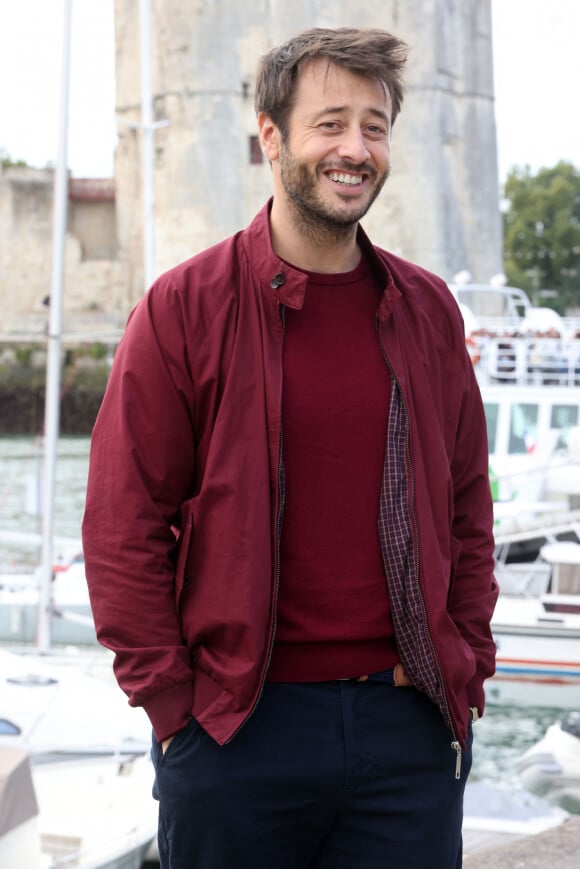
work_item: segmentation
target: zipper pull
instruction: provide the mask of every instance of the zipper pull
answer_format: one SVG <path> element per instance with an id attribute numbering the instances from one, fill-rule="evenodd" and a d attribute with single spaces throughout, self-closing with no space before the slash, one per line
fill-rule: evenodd
<path id="1" fill-rule="evenodd" d="M 461 744 L 457 741 L 453 741 L 451 744 L 452 749 L 456 752 L 456 760 L 455 775 L 455 779 L 460 779 L 461 773 L 462 753 Z"/>

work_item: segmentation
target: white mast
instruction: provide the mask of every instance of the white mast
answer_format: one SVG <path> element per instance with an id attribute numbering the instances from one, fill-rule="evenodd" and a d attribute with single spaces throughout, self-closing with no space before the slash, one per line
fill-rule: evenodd
<path id="1" fill-rule="evenodd" d="M 65 244 L 67 223 L 68 185 L 68 171 L 67 160 L 71 27 L 72 0 L 64 0 L 64 11 L 58 146 L 54 184 L 52 261 L 51 286 L 47 343 L 47 365 L 44 428 L 45 446 L 42 509 L 42 542 L 37 644 L 39 652 L 47 652 L 51 642 L 51 620 L 54 520 L 56 465 L 60 417 L 61 352 Z"/>
<path id="2" fill-rule="evenodd" d="M 154 130 L 156 126 L 153 121 L 151 73 L 151 17 L 150 0 L 140 0 L 140 53 L 141 75 L 141 133 L 143 189 L 143 241 L 144 291 L 147 291 L 154 279 Z"/>

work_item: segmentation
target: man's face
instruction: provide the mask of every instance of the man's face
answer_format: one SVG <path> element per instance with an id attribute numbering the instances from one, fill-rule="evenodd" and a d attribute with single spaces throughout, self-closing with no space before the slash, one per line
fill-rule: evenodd
<path id="1" fill-rule="evenodd" d="M 385 183 L 389 170 L 391 111 L 390 96 L 378 81 L 365 78 L 323 60 L 317 60 L 307 65 L 302 71 L 298 80 L 294 105 L 290 112 L 287 137 L 280 145 L 279 180 L 283 190 L 296 211 L 306 219 L 330 227 L 346 227 L 357 223 L 366 213 Z"/>

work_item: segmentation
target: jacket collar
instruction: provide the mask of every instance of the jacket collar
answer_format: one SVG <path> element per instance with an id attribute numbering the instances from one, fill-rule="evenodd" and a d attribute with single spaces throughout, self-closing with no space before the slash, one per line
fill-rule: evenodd
<path id="1" fill-rule="evenodd" d="M 262 292 L 275 301 L 297 310 L 302 308 L 307 281 L 307 276 L 281 259 L 272 248 L 269 219 L 272 198 L 271 197 L 242 234 L 243 243 L 251 266 L 258 276 Z M 396 287 L 385 259 L 386 253 L 377 251 L 360 225 L 357 231 L 357 241 L 373 269 L 385 287 L 385 292 L 379 311 L 379 315 L 387 313 L 400 292 Z"/>

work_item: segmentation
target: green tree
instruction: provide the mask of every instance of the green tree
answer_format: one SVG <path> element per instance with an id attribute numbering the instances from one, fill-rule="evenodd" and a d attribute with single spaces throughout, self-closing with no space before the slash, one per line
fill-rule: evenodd
<path id="1" fill-rule="evenodd" d="M 580 171 L 568 162 L 561 161 L 554 168 L 543 168 L 534 176 L 528 167 L 523 169 L 515 168 L 510 172 L 504 187 L 505 210 L 503 215 L 504 231 L 504 268 L 509 284 L 521 287 L 530 292 L 536 304 L 542 302 L 541 291 L 555 291 L 558 295 L 545 301 L 563 314 L 567 308 L 580 306 Z"/>
<path id="2" fill-rule="evenodd" d="M 5 149 L 0 147 L 0 166 L 2 169 L 13 168 L 25 168 L 29 165 L 24 161 L 20 160 L 16 160 L 10 157 L 8 153 Z"/>

